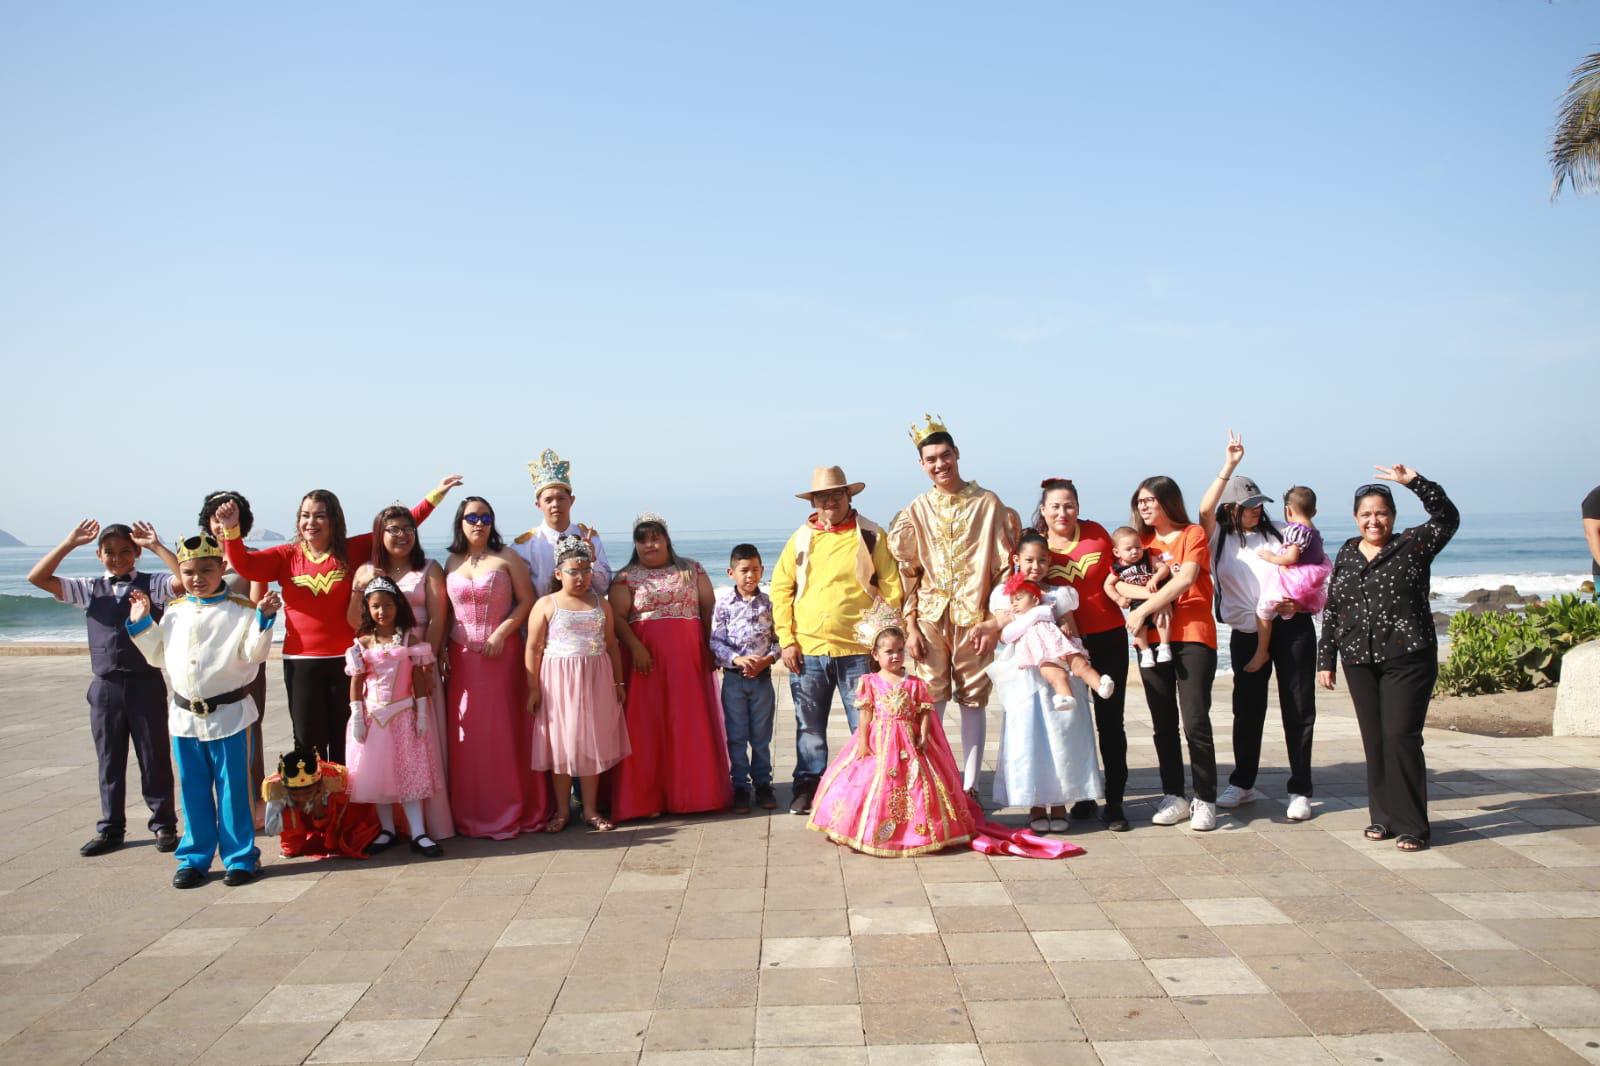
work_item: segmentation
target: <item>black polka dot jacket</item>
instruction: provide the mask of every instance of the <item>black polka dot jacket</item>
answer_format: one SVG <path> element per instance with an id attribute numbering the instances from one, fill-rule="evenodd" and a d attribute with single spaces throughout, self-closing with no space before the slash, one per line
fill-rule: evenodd
<path id="1" fill-rule="evenodd" d="M 1318 650 L 1318 670 L 1333 671 L 1337 656 L 1347 664 L 1372 664 L 1438 646 L 1429 598 L 1431 562 L 1452 538 L 1460 525 L 1460 513 L 1439 485 L 1419 475 L 1410 486 L 1430 516 L 1425 523 L 1396 533 L 1380 553 L 1370 561 L 1360 553 L 1360 536 L 1347 540 L 1337 554 L 1331 578 Z"/>

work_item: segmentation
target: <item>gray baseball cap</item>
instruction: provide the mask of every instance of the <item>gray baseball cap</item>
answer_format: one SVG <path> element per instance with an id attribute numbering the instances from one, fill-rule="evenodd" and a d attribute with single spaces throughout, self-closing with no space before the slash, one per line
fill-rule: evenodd
<path id="1" fill-rule="evenodd" d="M 1257 506 L 1266 502 L 1275 502 L 1273 498 L 1264 494 L 1254 480 L 1242 475 L 1235 475 L 1229 479 L 1219 501 L 1219 504 L 1232 504 L 1240 508 Z"/>

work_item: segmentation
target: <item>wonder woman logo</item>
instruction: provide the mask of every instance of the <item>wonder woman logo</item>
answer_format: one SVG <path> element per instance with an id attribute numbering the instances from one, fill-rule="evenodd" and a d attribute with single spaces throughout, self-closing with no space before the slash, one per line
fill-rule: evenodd
<path id="1" fill-rule="evenodd" d="M 308 589 L 314 595 L 327 595 L 336 584 L 344 580 L 346 573 L 342 568 L 314 575 L 295 575 L 292 580 L 293 584 Z"/>
<path id="2" fill-rule="evenodd" d="M 1047 569 L 1046 579 L 1056 579 L 1051 583 L 1073 583 L 1084 578 L 1102 557 L 1102 552 L 1092 552 L 1084 555 L 1063 565 L 1053 565 Z"/>

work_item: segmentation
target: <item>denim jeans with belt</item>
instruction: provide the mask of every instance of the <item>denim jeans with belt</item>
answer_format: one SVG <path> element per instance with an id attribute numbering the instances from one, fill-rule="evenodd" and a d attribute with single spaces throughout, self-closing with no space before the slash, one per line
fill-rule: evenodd
<path id="1" fill-rule="evenodd" d="M 797 760 L 793 778 L 795 786 L 805 785 L 814 789 L 828 763 L 827 724 L 835 692 L 842 698 L 848 722 L 853 733 L 858 721 L 855 694 L 861 678 L 873 668 L 868 654 L 838 656 L 804 655 L 801 672 L 790 677 L 796 720 L 796 744 Z"/>
<path id="2" fill-rule="evenodd" d="M 752 786 L 769 786 L 772 782 L 771 743 L 774 723 L 775 695 L 770 668 L 755 677 L 746 677 L 739 669 L 724 669 L 722 673 L 721 694 L 731 771 L 732 787 L 746 790 Z"/>

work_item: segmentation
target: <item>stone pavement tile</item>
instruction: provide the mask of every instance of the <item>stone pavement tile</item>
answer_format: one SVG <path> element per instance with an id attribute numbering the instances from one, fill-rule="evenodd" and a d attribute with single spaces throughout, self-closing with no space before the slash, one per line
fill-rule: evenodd
<path id="1" fill-rule="evenodd" d="M 1207 1039 L 1207 1046 L 1222 1066 L 1257 1066 L 1261 1063 L 1271 1063 L 1275 1066 L 1337 1066 L 1337 1060 L 1316 1038 L 1307 1036 L 1227 1039 Z"/>
<path id="2" fill-rule="evenodd" d="M 241 1019 L 243 1024 L 263 1024 L 317 1022 L 337 1022 L 360 1000 L 369 987 L 366 983 L 280 985 L 274 988 Z"/>
<path id="3" fill-rule="evenodd" d="M 1424 948 L 1436 952 L 1490 950 L 1510 949 L 1516 945 L 1485 925 L 1475 921 L 1462 919 L 1453 921 L 1420 921 L 1406 920 L 1393 922 L 1394 927 Z"/>
<path id="4" fill-rule="evenodd" d="M 986 1058 L 983 1050 L 978 1044 L 970 1043 L 877 1045 L 867 1048 L 869 1066 L 985 1066 Z"/>
<path id="5" fill-rule="evenodd" d="M 982 1048 L 986 1066 L 1101 1066 L 1101 1061 L 1089 1043 L 1081 1040 L 1074 1042 L 998 1043 L 985 1043 Z"/>
<path id="6" fill-rule="evenodd" d="M 0 970 L 0 996 L 59 993 L 70 994 L 80 991 L 110 973 L 122 961 L 114 956 L 100 956 L 65 960 L 49 959 L 42 963 L 28 967 Z"/>
<path id="7" fill-rule="evenodd" d="M 224 984 L 202 979 L 178 989 L 142 1017 L 137 1024 L 141 1027 L 200 1028 L 225 1029 L 240 1021 L 269 991 L 268 987 L 257 984 Z"/>
<path id="8" fill-rule="evenodd" d="M 416 981 L 468 979 L 484 965 L 490 953 L 490 949 L 448 950 L 409 947 L 402 950 L 380 979 L 386 981 Z M 539 951 L 537 947 L 522 950 Z"/>
<path id="9" fill-rule="evenodd" d="M 468 976 L 479 976 L 501 973 L 513 973 L 531 976 L 566 976 L 576 955 L 577 945 L 555 945 L 518 948 L 496 948 L 487 953 L 476 970 L 470 972 Z"/>
<path id="10" fill-rule="evenodd" d="M 1027 928 L 1015 906 L 1008 906 L 936 907 L 932 912 L 939 932 L 978 932 L 1019 931 Z"/>
<path id="11" fill-rule="evenodd" d="M 1581 918 L 1593 918 L 1600 917 L 1600 894 L 1592 890 L 1584 891 L 1570 890 L 1572 891 L 1539 891 L 1528 894 L 1541 905 L 1560 917 Z"/>
<path id="12" fill-rule="evenodd" d="M 1328 950 L 1337 955 L 1386 951 L 1407 951 L 1416 949 L 1415 942 L 1387 923 L 1375 920 L 1318 922 L 1303 924 L 1300 928 L 1314 938 Z"/>
<path id="13" fill-rule="evenodd" d="M 771 938 L 782 938 L 849 935 L 848 911 L 843 908 L 831 909 L 774 911 L 761 913 L 760 936 Z"/>
<path id="14" fill-rule="evenodd" d="M 1027 929 L 1033 931 L 1089 929 L 1108 929 L 1113 927 L 1111 922 L 1099 905 L 1091 903 L 1074 904 L 1020 904 L 1015 908 Z"/>
<path id="15" fill-rule="evenodd" d="M 1156 877 L 1145 875 L 1139 876 L 1100 878 L 1082 878 L 1079 883 L 1090 899 L 1099 903 L 1174 899 L 1173 893 Z"/>
<path id="16" fill-rule="evenodd" d="M 408 946 L 406 950 L 489 950 L 497 945 L 509 924 L 508 920 L 450 921 L 431 920 L 420 929 Z"/>
<path id="17" fill-rule="evenodd" d="M 929 883 L 924 886 L 931 907 L 956 907 L 1009 906 L 1013 901 L 1005 885 L 994 880 L 958 883 Z"/>
<path id="18" fill-rule="evenodd" d="M 0 997 L 0 1043 L 28 1028 L 33 1022 L 70 1001 L 74 997 L 72 992 L 29 993 L 13 991 Z"/>
<path id="19" fill-rule="evenodd" d="M 1050 968 L 1067 999 L 1113 997 L 1160 997 L 1164 992 L 1144 964 L 1138 960 L 1120 961 L 1084 961 L 1052 962 Z"/>
<path id="20" fill-rule="evenodd" d="M 1032 933 L 1032 939 L 1042 957 L 1049 962 L 1104 961 L 1136 958 L 1137 954 L 1124 936 L 1114 929 L 1090 930 L 1048 931 Z M 996 960 L 1001 961 L 1028 961 L 1024 957 Z"/>
<path id="21" fill-rule="evenodd" d="M 1554 1037 L 1535 1029 L 1509 1030 L 1451 1030 L 1435 1032 L 1434 1036 L 1469 1066 L 1568 1066 L 1580 1066 L 1585 1060 Z"/>
<path id="22" fill-rule="evenodd" d="M 1485 926 L 1520 946 L 1537 951 L 1583 948 L 1600 950 L 1600 919 L 1572 919 L 1551 918 L 1547 919 L 1519 919 L 1485 920 Z"/>
<path id="23" fill-rule="evenodd" d="M 1555 913 L 1540 903 L 1536 894 L 1527 892 L 1473 892 L 1469 893 L 1436 893 L 1436 898 L 1468 918 L 1479 920 L 1495 918 L 1549 918 Z"/>
<path id="24" fill-rule="evenodd" d="M 1406 1016 L 1376 992 L 1340 991 L 1279 992 L 1280 998 L 1315 1035 L 1355 1035 L 1384 1032 L 1404 1032 L 1418 1028 Z"/>
<path id="25" fill-rule="evenodd" d="M 713 866 L 697 866 L 691 869 L 689 888 L 758 890 L 765 887 L 767 874 L 764 864 L 753 866 L 735 867 Z"/>
<path id="26" fill-rule="evenodd" d="M 1350 967 L 1331 955 L 1273 955 L 1247 957 L 1243 960 L 1271 990 L 1278 992 L 1347 991 L 1371 991 L 1371 985 Z"/>
<path id="27" fill-rule="evenodd" d="M 640 938 L 632 942 L 589 939 L 580 945 L 571 967 L 571 973 L 603 973 L 630 970 L 658 971 L 663 967 L 670 944 L 670 937 Z"/>
<path id="28" fill-rule="evenodd" d="M 560 986 L 559 994 L 551 1008 L 551 1013 L 585 1013 L 652 1010 L 656 1005 L 656 996 L 662 980 L 657 973 L 638 972 L 634 973 L 570 975 Z"/>
<path id="29" fill-rule="evenodd" d="M 975 852 L 960 850 L 951 850 L 918 857 L 913 860 L 916 871 L 921 881 L 928 885 L 948 883 L 979 882 L 993 882 L 999 879 L 998 875 L 989 859 Z"/>
<path id="30" fill-rule="evenodd" d="M 646 1033 L 644 1047 L 646 1051 L 684 1051 L 753 1048 L 755 1031 L 755 1006 L 728 1008 L 709 1008 L 655 1011 Z"/>
<path id="31" fill-rule="evenodd" d="M 0 936 L 0 966 L 18 966 L 40 962 L 78 938 L 78 933 L 48 933 Z"/>
<path id="32" fill-rule="evenodd" d="M 1097 1044 L 1103 1041 L 1184 1039 L 1194 1037 L 1193 1031 L 1171 1000 L 1164 997 L 1156 998 L 1127 997 L 1096 999 L 1072 999 L 1070 1003 L 1087 1038 Z"/>
<path id="33" fill-rule="evenodd" d="M 864 1045 L 861 1007 L 857 1005 L 763 1006 L 757 1009 L 756 1038 L 757 1048 L 774 1047 L 824 1047 L 836 1045 Z M 758 1052 L 757 1062 L 764 1061 Z"/>
<path id="34" fill-rule="evenodd" d="M 1600 991 L 1584 986 L 1569 985 L 1561 986 L 1526 987 L 1495 985 L 1484 989 L 1503 1003 L 1507 1004 L 1541 1028 L 1566 1028 L 1600 1024 Z M 1452 1028 L 1471 1028 L 1471 1026 L 1452 1026 Z"/>
<path id="35" fill-rule="evenodd" d="M 1387 1066 L 1460 1066 L 1460 1060 L 1430 1034 L 1413 1032 L 1350 1036 L 1323 1036 L 1321 1041 L 1340 1063 L 1350 1066 L 1368 1066 L 1379 1062 Z"/>
<path id="36" fill-rule="evenodd" d="M 1458 920 L 1464 917 L 1461 913 L 1441 902 L 1437 897 L 1424 893 L 1409 893 L 1392 895 L 1360 895 L 1351 898 L 1376 917 L 1389 922 L 1410 920 L 1417 921 Z"/>
<path id="37" fill-rule="evenodd" d="M 441 1019 L 448 1015 L 467 986 L 466 980 L 457 979 L 452 981 L 431 982 L 417 981 L 374 983 L 344 1017 L 349 1020 L 365 1022 L 395 1020 Z"/>
<path id="38" fill-rule="evenodd" d="M 764 915 L 760 910 L 719 914 L 685 914 L 680 917 L 673 934 L 680 938 L 708 940 L 727 939 L 759 938 L 763 935 Z M 811 912 L 792 912 L 802 914 Z"/>
<path id="39" fill-rule="evenodd" d="M 118 1031 L 135 1023 L 171 993 L 164 987 L 144 987 L 107 978 L 92 985 L 34 1022 L 27 1031 L 97 1030 L 110 1027 Z"/>
<path id="40" fill-rule="evenodd" d="M 850 932 L 853 936 L 873 935 L 934 933 L 939 931 L 933 912 L 928 906 L 894 906 L 890 907 L 868 906 L 852 906 L 848 912 Z"/>
<path id="41" fill-rule="evenodd" d="M 860 970 L 856 974 L 860 1000 L 863 1004 L 960 1001 L 962 997 L 952 967 L 877 967 Z"/>
<path id="42" fill-rule="evenodd" d="M 1520 1013 L 1487 990 L 1475 987 L 1433 988 L 1389 988 L 1381 993 L 1426 1030 L 1529 1028 L 1532 1024 Z"/>
<path id="43" fill-rule="evenodd" d="M 1266 994 L 1267 988 L 1245 963 L 1235 958 L 1172 958 L 1146 960 L 1145 965 L 1169 996 L 1217 996 Z"/>
<path id="44" fill-rule="evenodd" d="M 760 901 L 765 910 L 806 910 L 846 906 L 844 886 L 792 884 L 769 885 L 765 892 L 764 901 Z"/>
<path id="45" fill-rule="evenodd" d="M 494 947 L 522 947 L 553 944 L 581 943 L 588 931 L 591 921 L 588 917 L 558 917 L 554 918 L 509 920 L 497 937 Z"/>
<path id="46" fill-rule="evenodd" d="M 1276 997 L 1264 994 L 1245 995 L 1179 997 L 1172 1001 L 1199 1037 L 1208 1040 L 1239 1038 L 1294 1037 L 1306 1035 L 1309 1031 Z"/>
<path id="47" fill-rule="evenodd" d="M 25 1030 L 0 1046 L 0 1061 L 11 1063 L 26 1063 L 30 1066 L 75 1066 L 88 1060 L 120 1034 L 120 1028 L 98 1029 L 83 1028 L 63 1031 Z"/>
<path id="48" fill-rule="evenodd" d="M 97 1064 L 125 1063 L 134 1066 L 189 1066 L 221 1035 L 222 1028 L 164 1028 L 134 1028 L 124 1031 L 87 1061 Z"/>
<path id="49" fill-rule="evenodd" d="M 1329 898 L 1341 895 L 1341 890 L 1328 882 L 1325 876 L 1304 870 L 1261 873 L 1240 873 L 1241 878 L 1251 890 L 1248 894 L 1272 899 L 1285 898 Z"/>
<path id="50" fill-rule="evenodd" d="M 861 908 L 910 907 L 925 908 L 930 906 L 925 888 L 918 882 L 901 879 L 888 881 L 846 882 L 845 893 L 850 908 Z"/>
<path id="51" fill-rule="evenodd" d="M 1202 1064 L 1208 1066 L 1217 1062 L 1204 1043 L 1198 1040 L 1154 1039 L 1121 1042 L 1094 1042 L 1094 1050 L 1105 1066 L 1168 1066 L 1175 1062 Z"/>
<path id="52" fill-rule="evenodd" d="M 979 963 L 998 963 L 1039 961 L 1039 954 L 1032 934 L 1022 931 L 975 933 L 946 933 L 942 935 L 946 952 L 952 964 Z"/>
<path id="53" fill-rule="evenodd" d="M 853 964 L 851 937 L 801 937 L 797 938 L 766 938 L 762 940 L 759 959 L 761 968 L 824 968 L 847 967 Z"/>
<path id="54" fill-rule="evenodd" d="M 1027 1000 L 975 1002 L 968 1004 L 969 1019 L 978 1040 L 985 1044 L 1004 1041 L 1079 1041 L 1085 1038 L 1076 1016 L 1064 1000 L 1042 1001 L 1031 999 Z"/>
<path id="55" fill-rule="evenodd" d="M 425 923 L 425 919 L 388 920 L 362 912 L 339 927 L 317 947 L 321 950 L 399 950 L 406 946 Z"/>
<path id="56" fill-rule="evenodd" d="M 1600 1028 L 1546 1029 L 1548 1034 L 1591 1063 L 1600 1063 Z"/>
<path id="57" fill-rule="evenodd" d="M 757 1002 L 758 980 L 766 975 L 753 970 L 712 970 L 695 974 L 692 979 L 663 979 L 657 992 L 654 1005 L 658 1009 L 676 1009 L 754 1006 Z M 815 981 L 817 975 L 834 971 L 810 970 L 784 971 L 785 976 L 793 978 L 809 976 Z M 781 971 L 767 971 L 773 975 Z"/>
<path id="58" fill-rule="evenodd" d="M 1111 921 L 1120 929 L 1156 927 L 1200 927 L 1202 923 L 1192 910 L 1179 900 L 1148 900 L 1144 901 L 1104 902 L 1098 905 Z"/>
<path id="59" fill-rule="evenodd" d="M 680 909 L 673 907 L 651 907 L 612 912 L 604 909 L 593 919 L 584 940 L 592 944 L 613 944 L 630 942 L 634 940 L 672 936 L 681 917 Z M 649 899 L 659 897 L 644 896 Z"/>
<path id="60" fill-rule="evenodd" d="M 1163 869 L 1162 879 L 1174 896 L 1181 900 L 1215 898 L 1237 898 L 1249 895 L 1249 887 L 1237 877 L 1222 870 L 1221 866 L 1215 874 L 1179 874 Z"/>
<path id="61" fill-rule="evenodd" d="M 1007 893 L 1012 903 L 1020 908 L 1025 905 L 1045 905 L 1086 904 L 1094 902 L 1089 893 L 1083 886 L 1073 880 L 1032 880 L 1024 881 L 1005 882 Z"/>
<path id="62" fill-rule="evenodd" d="M 281 1023 L 236 1025 L 221 1035 L 197 1061 L 205 1066 L 290 1066 L 303 1062 L 333 1027 L 334 1022 L 318 1023 Z"/>
<path id="63" fill-rule="evenodd" d="M 1211 931 L 1197 925 L 1192 927 L 1130 928 L 1123 927 L 1122 932 L 1141 958 L 1227 957 L 1234 953 Z M 1240 928 L 1262 928 L 1258 927 L 1235 927 Z"/>
<path id="64" fill-rule="evenodd" d="M 328 949 L 311 952 L 282 979 L 283 984 L 367 982 L 377 981 L 400 954 L 398 949 L 355 950 Z"/>
<path id="65" fill-rule="evenodd" d="M 1558 967 L 1577 980 L 1590 985 L 1600 985 L 1600 953 L 1592 950 L 1545 950 L 1540 953 L 1540 957 L 1552 965 Z M 1509 979 L 1499 979 L 1506 983 L 1526 984 L 1532 982 Z"/>
<path id="66" fill-rule="evenodd" d="M 451 1017 L 443 1021 L 419 1057 L 420 1061 L 520 1056 L 528 1055 L 545 1024 L 545 1014 L 535 1013 L 522 1016 L 472 1017 Z M 567 1018 L 596 1018 L 602 1015 L 572 1015 Z"/>
<path id="67" fill-rule="evenodd" d="M 755 970 L 761 961 L 762 941 L 759 937 L 697 940 L 679 936 L 672 939 L 664 970 L 669 979 L 694 980 L 693 974 L 701 971 L 732 969 Z"/>
<path id="68" fill-rule="evenodd" d="M 860 1006 L 867 1044 L 940 1044 L 973 1042 L 975 1038 L 965 1005 L 957 998 L 945 1001 L 925 1003 L 910 1002 L 878 1003 L 864 1003 Z"/>
<path id="69" fill-rule="evenodd" d="M 1563 985 L 1573 983 L 1566 974 L 1535 954 L 1519 949 L 1503 950 L 1459 951 L 1437 951 L 1439 958 L 1478 984 L 1531 985 Z"/>
<path id="70" fill-rule="evenodd" d="M 346 1021 L 339 1023 L 318 1046 L 308 1061 L 312 1063 L 343 1063 L 396 1061 L 409 1062 L 414 1060 L 428 1044 L 440 1022 L 436 1019 Z"/>
<path id="71" fill-rule="evenodd" d="M 734 1049 L 683 1051 L 656 1051 L 646 1050 L 637 1061 L 640 1066 L 749 1066 L 754 1060 L 754 1050 L 750 1048 Z M 574 1056 L 573 1066 L 603 1066 L 599 1063 L 589 1062 L 596 1056 L 582 1056 L 580 1060 Z M 633 1066 L 633 1057 L 617 1057 L 618 1066 Z"/>
<path id="72" fill-rule="evenodd" d="M 141 951 L 136 957 L 144 959 L 189 956 L 217 957 L 252 930 L 246 927 L 215 927 L 194 929 L 176 929 L 166 934 Z"/>
<path id="73" fill-rule="evenodd" d="M 858 979 L 861 974 L 869 971 L 846 968 L 821 968 L 788 970 L 776 969 L 764 970 L 759 973 L 759 1001 L 761 1006 L 798 1006 L 855 1004 L 860 1002 Z"/>
<path id="74" fill-rule="evenodd" d="M 1184 904 L 1205 925 L 1214 927 L 1221 926 L 1291 924 L 1289 917 L 1263 897 L 1241 897 L 1237 898 L 1214 898 L 1185 900 Z"/>
<path id="75" fill-rule="evenodd" d="M 1047 963 L 1013 963 L 1009 964 L 966 964 L 953 967 L 961 995 L 969 1004 L 981 1001 L 1059 999 L 1062 993 Z"/>
<path id="76" fill-rule="evenodd" d="M 1342 956 L 1341 960 L 1375 988 L 1442 987 L 1461 986 L 1473 983 L 1471 978 L 1451 967 L 1431 953 L 1413 949 L 1400 951 L 1351 954 Z"/>

